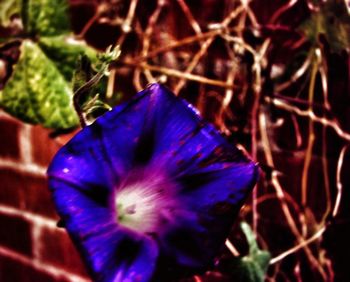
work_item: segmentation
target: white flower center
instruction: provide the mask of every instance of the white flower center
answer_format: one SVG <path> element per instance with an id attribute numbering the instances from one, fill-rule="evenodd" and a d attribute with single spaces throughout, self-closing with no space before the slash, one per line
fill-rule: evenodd
<path id="1" fill-rule="evenodd" d="M 156 232 L 161 218 L 177 205 L 173 196 L 175 191 L 174 184 L 159 173 L 150 173 L 143 171 L 138 171 L 139 173 L 133 173 L 131 177 L 127 177 L 121 186 L 117 189 L 115 203 L 116 205 L 117 219 L 120 224 L 143 233 L 149 233 Z"/>

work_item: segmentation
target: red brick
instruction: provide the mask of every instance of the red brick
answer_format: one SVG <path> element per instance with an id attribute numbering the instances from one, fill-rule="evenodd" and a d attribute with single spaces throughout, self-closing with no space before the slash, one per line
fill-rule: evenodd
<path id="1" fill-rule="evenodd" d="M 41 165 L 46 166 L 50 163 L 53 157 L 57 151 L 61 146 L 57 141 L 49 136 L 50 131 L 39 126 L 33 126 L 32 129 L 31 133 L 32 137 L 32 151 L 34 162 Z"/>
<path id="2" fill-rule="evenodd" d="M 0 153 L 0 157 L 2 157 L 14 159 L 18 159 L 20 155 L 19 144 L 18 140 L 19 128 L 20 128 L 18 122 L 16 122 L 12 120 L 3 119 L 1 120 L 0 121 L 0 134 L 1 140 Z"/>
<path id="3" fill-rule="evenodd" d="M 4 246 L 11 249 L 28 256 L 32 256 L 32 245 L 31 228 L 30 223 L 20 218 L 10 216 L 2 214 L 0 214 L 0 245 Z"/>
<path id="4" fill-rule="evenodd" d="M 41 246 L 41 250 L 40 259 L 46 263 L 46 262 L 55 266 L 64 268 L 78 275 L 87 276 L 85 268 L 78 253 L 73 244 L 66 232 L 62 232 L 62 230 L 54 230 L 47 228 L 43 228 L 40 239 Z"/>
<path id="5" fill-rule="evenodd" d="M 45 177 L 35 176 L 24 174 L 8 169 L 2 169 L 0 172 L 1 185 L 0 183 L 0 203 L 12 206 L 24 210 L 50 217 L 57 218 L 50 192 L 47 185 L 47 181 Z"/>
<path id="6" fill-rule="evenodd" d="M 30 266 L 24 264 L 11 258 L 0 255 L 0 281 L 3 282 L 68 282 L 70 281 L 62 277 L 56 278 L 44 272 L 42 272 Z"/>

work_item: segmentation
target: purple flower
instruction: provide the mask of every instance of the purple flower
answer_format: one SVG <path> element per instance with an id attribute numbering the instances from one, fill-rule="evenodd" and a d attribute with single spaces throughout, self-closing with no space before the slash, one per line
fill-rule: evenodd
<path id="1" fill-rule="evenodd" d="M 82 130 L 57 153 L 48 170 L 49 182 L 57 209 L 71 237 L 80 251 L 95 281 L 111 282 L 156 281 L 169 281 L 175 277 L 203 271 L 212 265 L 215 257 L 223 246 L 235 218 L 247 195 L 255 184 L 258 174 L 258 167 L 249 160 L 236 148 L 232 146 L 209 124 L 204 121 L 190 104 L 174 96 L 171 92 L 161 85 L 154 84 L 137 94 L 133 100 L 113 109 Z"/>

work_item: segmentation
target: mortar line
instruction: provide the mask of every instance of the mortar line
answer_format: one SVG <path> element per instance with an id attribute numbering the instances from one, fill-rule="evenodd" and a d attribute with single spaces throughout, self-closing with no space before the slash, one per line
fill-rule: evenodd
<path id="1" fill-rule="evenodd" d="M 58 267 L 50 265 L 47 264 L 39 261 L 40 260 L 30 258 L 23 255 L 7 248 L 6 247 L 0 246 L 0 254 L 4 256 L 9 257 L 14 260 L 18 261 L 21 263 L 31 267 L 36 268 L 35 269 L 53 276 L 56 278 L 65 278 L 67 279 L 71 282 L 91 282 L 90 280 L 81 276 L 75 274 L 69 273 L 65 270 L 63 269 L 59 269 Z"/>
<path id="2" fill-rule="evenodd" d="M 32 155 L 31 133 L 31 126 L 27 124 L 22 124 L 21 129 L 20 129 L 18 138 L 20 150 L 20 154 L 22 163 L 26 164 L 30 164 L 33 162 Z"/>
<path id="3" fill-rule="evenodd" d="M 37 225 L 55 229 L 60 230 L 62 229 L 57 228 L 57 220 L 46 218 L 46 217 L 35 214 L 34 213 L 19 209 L 5 205 L 0 204 L 0 213 L 11 216 L 22 218 L 28 221 Z"/>
<path id="4" fill-rule="evenodd" d="M 23 164 L 13 160 L 5 158 L 0 158 L 0 169 L 12 169 L 20 172 L 38 176 L 45 176 L 46 174 L 46 168 L 42 166 L 33 163 L 29 163 Z"/>

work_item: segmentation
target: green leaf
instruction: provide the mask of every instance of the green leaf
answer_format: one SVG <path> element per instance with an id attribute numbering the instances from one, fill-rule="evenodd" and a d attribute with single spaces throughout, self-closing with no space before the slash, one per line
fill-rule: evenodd
<path id="1" fill-rule="evenodd" d="M 349 50 L 350 44 L 350 16 L 346 6 L 345 1 L 339 0 L 331 0 L 324 3 L 320 5 L 320 9 L 318 11 L 312 12 L 311 16 L 303 22 L 300 28 L 304 33 L 311 43 L 315 44 L 319 44 L 320 35 L 324 36 L 333 52 L 340 52 L 343 50 Z"/>
<path id="2" fill-rule="evenodd" d="M 235 281 L 246 282 L 263 282 L 265 278 L 271 256 L 269 252 L 267 251 L 260 250 L 258 246 L 253 232 L 248 224 L 242 221 L 241 227 L 246 237 L 248 243 L 249 249 L 248 255 L 241 257 L 236 257 L 231 260 L 230 267 L 230 274 Z"/>
<path id="3" fill-rule="evenodd" d="M 263 272 L 266 272 L 269 264 L 270 256 L 269 252 L 265 251 L 259 249 L 255 236 L 249 225 L 245 222 L 241 222 L 241 228 L 245 235 L 248 243 L 249 249 L 249 254 L 248 256 L 252 258 L 259 266 Z"/>
<path id="4" fill-rule="evenodd" d="M 0 93 L 0 104 L 6 111 L 19 118 L 30 123 L 39 123 L 46 127 L 58 129 L 62 129 L 74 127 L 78 124 L 78 119 L 72 107 L 72 92 L 69 84 L 57 67 L 34 42 L 28 40 L 24 40 L 21 46 L 21 54 L 19 59 L 10 78 L 4 88 Z"/>
<path id="5" fill-rule="evenodd" d="M 21 6 L 20 0 L 0 0 L 0 25 L 4 27 L 6 27 L 10 25 L 11 21 L 11 16 L 15 15 L 16 14 L 20 14 Z"/>
<path id="6" fill-rule="evenodd" d="M 70 31 L 70 22 L 68 10 L 68 0 L 22 0 L 22 19 L 25 31 L 30 34 L 46 36 L 51 36 L 65 34 Z"/>
<path id="7" fill-rule="evenodd" d="M 81 55 L 86 55 L 89 60 L 94 64 L 97 60 L 97 52 L 93 49 L 87 46 L 84 41 L 78 41 L 71 38 L 67 36 L 56 36 L 54 37 L 41 37 L 38 42 L 39 46 L 46 55 L 48 57 L 54 62 L 59 70 L 63 75 L 67 81 L 71 81 L 76 68 L 77 62 Z"/>

